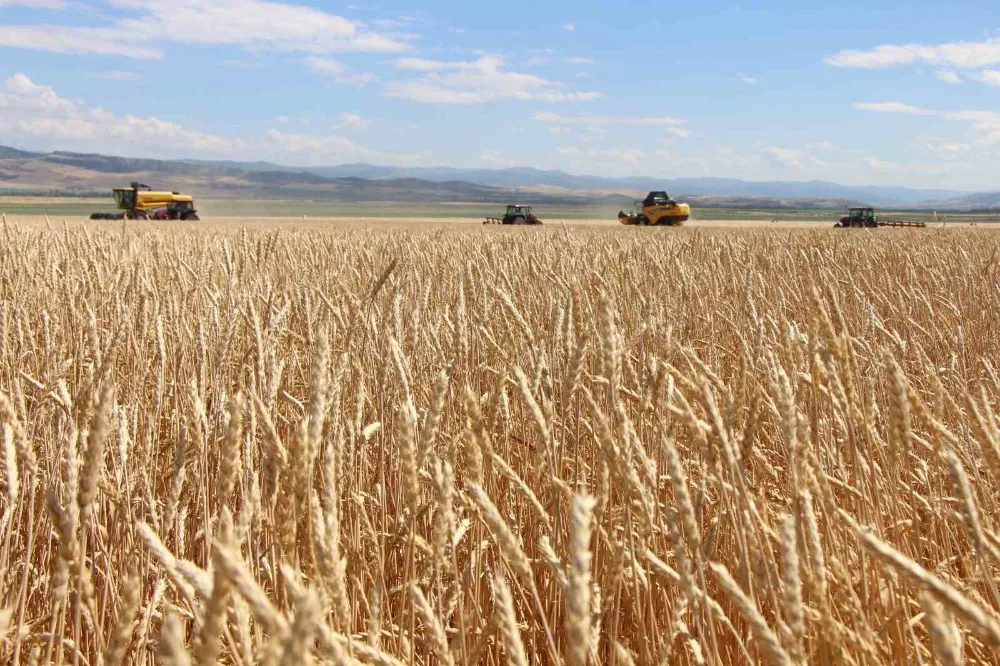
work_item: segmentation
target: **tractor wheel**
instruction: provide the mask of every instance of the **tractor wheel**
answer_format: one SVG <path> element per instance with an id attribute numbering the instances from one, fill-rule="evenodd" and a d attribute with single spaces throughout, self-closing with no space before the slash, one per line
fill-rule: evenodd
<path id="1" fill-rule="evenodd" d="M 524 225 L 525 223 L 525 218 L 521 216 L 518 216 L 513 219 L 512 224 L 517 225 Z"/>
<path id="2" fill-rule="evenodd" d="M 181 220 L 186 221 L 198 221 L 200 220 L 199 216 L 195 213 L 191 213 L 185 215 L 181 217 Z"/>

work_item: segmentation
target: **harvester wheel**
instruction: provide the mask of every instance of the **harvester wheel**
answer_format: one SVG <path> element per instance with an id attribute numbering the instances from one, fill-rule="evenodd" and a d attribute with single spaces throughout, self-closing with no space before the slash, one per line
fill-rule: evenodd
<path id="1" fill-rule="evenodd" d="M 642 226 L 647 226 L 651 223 L 648 217 L 644 215 L 640 215 L 637 219 L 637 225 Z"/>

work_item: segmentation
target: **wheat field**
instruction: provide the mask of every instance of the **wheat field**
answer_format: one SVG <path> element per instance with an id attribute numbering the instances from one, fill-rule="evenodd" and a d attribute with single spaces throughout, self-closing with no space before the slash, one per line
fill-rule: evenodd
<path id="1" fill-rule="evenodd" d="M 494 229 L 268 229 L 27 225 L 4 221 L 0 263 L 0 663 L 70 665 L 340 665 L 923 664 L 997 663 L 1000 650 L 999 436 L 996 417 L 1000 383 L 996 314 L 1000 309 L 999 237 L 986 230 L 866 231 Z"/>

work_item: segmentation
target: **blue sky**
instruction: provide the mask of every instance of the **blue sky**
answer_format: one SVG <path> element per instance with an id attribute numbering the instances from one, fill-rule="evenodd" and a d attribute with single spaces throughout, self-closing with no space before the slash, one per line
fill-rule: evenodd
<path id="1" fill-rule="evenodd" d="M 998 190 L 1000 127 L 1000 12 L 983 2 L 832 2 L 818 8 L 798 1 L 746 2 L 504 2 L 294 3 L 239 0 L 0 0 L 0 142 L 27 149 L 64 149 L 148 157 L 277 161 L 289 165 L 326 165 L 353 162 L 422 166 L 495 167 L 525 165 L 598 175 L 707 176 Z"/>

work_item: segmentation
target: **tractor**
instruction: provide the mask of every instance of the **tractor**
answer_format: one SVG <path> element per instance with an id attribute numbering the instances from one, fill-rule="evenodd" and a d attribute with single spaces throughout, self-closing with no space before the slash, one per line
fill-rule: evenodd
<path id="1" fill-rule="evenodd" d="M 875 214 L 874 209 L 870 207 L 852 207 L 848 209 L 848 216 L 842 217 L 834 226 L 834 228 L 868 228 L 891 227 L 903 227 L 922 228 L 927 225 L 923 222 L 891 220 L 885 221 L 880 220 Z"/>
<path id="2" fill-rule="evenodd" d="M 667 193 L 662 191 L 654 191 L 649 193 L 644 200 L 635 202 L 635 209 L 631 213 L 619 212 L 618 219 L 621 224 L 643 226 L 678 226 L 690 218 L 690 206 L 686 203 L 679 203 L 669 197 Z"/>
<path id="3" fill-rule="evenodd" d="M 522 225 L 541 225 L 542 221 L 532 212 L 531 206 L 522 204 L 507 205 L 505 214 L 502 218 L 492 217 L 487 217 L 483 224 Z"/>
<path id="4" fill-rule="evenodd" d="M 92 220 L 141 219 L 146 220 L 199 220 L 192 196 L 168 191 L 152 191 L 149 186 L 133 181 L 128 188 L 116 188 L 112 190 L 117 206 L 121 213 L 94 213 L 90 216 Z"/>

